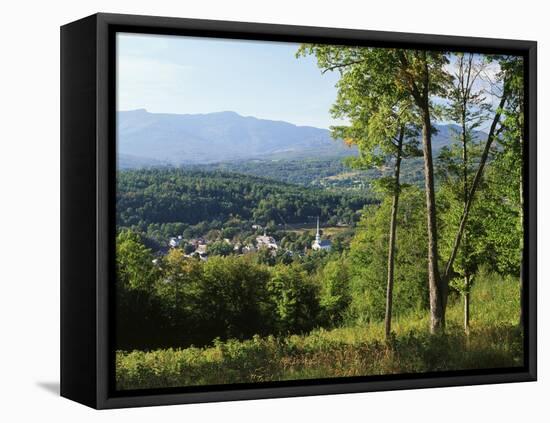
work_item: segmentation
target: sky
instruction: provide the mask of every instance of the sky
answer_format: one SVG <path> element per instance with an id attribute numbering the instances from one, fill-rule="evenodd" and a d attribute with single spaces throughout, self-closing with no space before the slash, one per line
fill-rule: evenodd
<path id="1" fill-rule="evenodd" d="M 233 111 L 245 116 L 284 121 L 295 124 L 327 128 L 332 125 L 346 123 L 332 119 L 329 111 L 336 98 L 336 83 L 340 74 L 336 72 L 321 73 L 313 56 L 295 58 L 299 44 L 291 43 L 221 39 L 163 35 L 117 33 L 117 110 L 145 109 L 153 113 L 191 114 Z M 487 91 L 486 101 L 496 107 L 499 98 L 489 94 L 491 90 L 489 80 L 494 80 L 499 67 L 493 64 L 486 67 L 476 86 Z M 451 56 L 447 69 L 451 74 L 455 73 L 456 58 Z M 476 55 L 476 62 L 483 63 L 483 55 Z M 485 122 L 481 129 L 485 129 L 489 122 Z M 450 123 L 442 119 L 441 123 Z"/>
<path id="2" fill-rule="evenodd" d="M 281 120 L 296 124 L 327 128 L 331 125 L 341 123 L 332 119 L 329 110 L 336 97 L 335 84 L 338 78 L 337 73 L 321 74 L 314 57 L 296 58 L 295 54 L 300 44 L 275 42 L 214 39 L 193 37 L 118 33 L 117 38 L 117 110 L 145 109 L 154 113 L 166 113 L 189 114 L 234 111 L 242 115 L 274 120 Z"/>

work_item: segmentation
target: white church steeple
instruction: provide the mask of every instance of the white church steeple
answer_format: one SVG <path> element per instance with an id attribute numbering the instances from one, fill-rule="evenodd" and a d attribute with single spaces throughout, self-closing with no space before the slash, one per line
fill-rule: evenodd
<path id="1" fill-rule="evenodd" d="M 320 231 L 320 224 L 319 217 L 317 217 L 317 229 L 314 242 L 312 244 L 312 249 L 315 250 L 327 250 L 327 251 L 331 249 L 331 244 L 330 240 L 321 240 Z"/>
<path id="2" fill-rule="evenodd" d="M 320 244 L 321 239 L 320 235 L 320 231 L 319 216 L 317 218 L 317 229 L 315 238 L 315 242 L 318 244 Z"/>

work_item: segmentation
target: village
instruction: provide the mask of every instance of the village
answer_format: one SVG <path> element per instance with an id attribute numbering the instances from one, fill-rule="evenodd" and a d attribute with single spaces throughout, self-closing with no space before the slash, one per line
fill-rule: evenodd
<path id="1" fill-rule="evenodd" d="M 234 242 L 228 238 L 223 238 L 221 241 L 217 240 L 209 240 L 205 237 L 200 237 L 189 239 L 185 239 L 182 235 L 170 237 L 168 241 L 168 245 L 170 249 L 180 248 L 184 250 L 184 256 L 188 258 L 197 258 L 204 261 L 208 260 L 208 256 L 212 254 L 213 247 L 222 245 L 222 255 L 234 254 L 239 255 L 243 255 L 255 252 L 261 250 L 267 250 L 274 256 L 283 249 L 280 244 L 274 236 L 268 234 L 266 229 L 257 224 L 252 224 L 252 230 L 263 230 L 263 234 L 257 236 L 248 243 Z M 317 218 L 317 224 L 315 238 L 311 243 L 309 250 L 316 251 L 330 251 L 332 246 L 331 239 L 322 239 L 319 218 Z M 304 251 L 295 251 L 284 248 L 284 253 L 290 256 L 297 254 L 303 254 L 309 248 L 305 248 Z M 219 253 L 220 247 L 214 254 Z"/>

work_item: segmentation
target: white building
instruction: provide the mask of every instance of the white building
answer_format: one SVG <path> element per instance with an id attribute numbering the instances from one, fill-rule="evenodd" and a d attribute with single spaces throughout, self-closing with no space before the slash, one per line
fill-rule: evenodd
<path id="1" fill-rule="evenodd" d="M 182 236 L 177 236 L 179 237 L 171 237 L 169 240 L 169 246 L 173 248 L 175 248 L 179 246 L 182 242 L 183 240 Z"/>
<path id="2" fill-rule="evenodd" d="M 264 230 L 264 234 L 265 235 L 256 237 L 257 248 L 259 249 L 263 247 L 264 247 L 275 250 L 279 248 L 278 247 L 276 240 L 272 237 L 271 236 L 267 236 L 265 231 Z"/>
<path id="3" fill-rule="evenodd" d="M 322 250 L 326 251 L 330 251 L 331 247 L 331 241 L 329 240 L 322 240 L 320 235 L 319 218 L 318 216 L 317 219 L 317 230 L 315 239 L 313 243 L 312 244 L 312 249 L 318 251 Z"/>

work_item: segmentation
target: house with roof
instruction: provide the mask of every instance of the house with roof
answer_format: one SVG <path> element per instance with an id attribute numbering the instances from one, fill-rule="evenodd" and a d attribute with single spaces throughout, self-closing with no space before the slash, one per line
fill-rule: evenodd
<path id="1" fill-rule="evenodd" d="M 264 230 L 264 234 L 261 236 L 256 237 L 256 242 L 258 250 L 259 249 L 263 247 L 266 248 L 273 250 L 277 250 L 278 246 L 276 241 L 272 236 L 268 236 Z"/>

